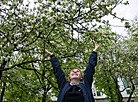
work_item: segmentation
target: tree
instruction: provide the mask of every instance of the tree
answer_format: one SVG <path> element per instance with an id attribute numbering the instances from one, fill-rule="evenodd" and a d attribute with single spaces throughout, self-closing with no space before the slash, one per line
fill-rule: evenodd
<path id="1" fill-rule="evenodd" d="M 107 2 L 101 1 L 91 0 L 93 1 L 85 0 L 79 0 L 81 1 L 73 0 L 66 1 L 50 0 L 45 0 L 47 1 L 39 0 L 34 2 L 34 7 L 30 9 L 30 2 L 25 3 L 21 0 L 5 0 L 0 2 L 1 6 L 0 11 L 1 11 L 0 18 L 0 49 L 1 56 L 0 65 L 0 81 L 2 93 L 1 94 L 1 100 L 6 101 L 17 101 L 19 102 L 24 100 L 29 102 L 35 100 L 44 102 L 51 96 L 47 93 L 51 90 L 56 93 L 58 91 L 55 78 L 54 78 L 52 69 L 49 58 L 44 49 L 51 49 L 59 59 L 61 61 L 61 65 L 67 76 L 68 71 L 75 67 L 83 68 L 87 65 L 88 56 L 91 52 L 93 47 L 91 42 L 90 35 L 92 32 L 94 36 L 101 37 L 96 33 L 97 29 L 101 27 L 96 25 L 96 22 L 103 23 L 103 24 L 107 21 L 102 21 L 101 18 L 109 14 L 114 15 L 112 16 L 122 19 L 118 17 L 113 13 L 113 9 L 119 4 L 124 2 L 121 0 L 115 0 L 111 2 L 108 0 Z M 102 40 L 100 40 L 102 44 L 109 35 L 104 35 Z"/>
<path id="2" fill-rule="evenodd" d="M 130 40 L 131 52 L 132 55 L 129 57 L 135 64 L 136 65 L 133 67 L 137 67 L 138 55 L 137 57 L 138 51 L 137 43 L 138 41 L 138 17 L 135 17 L 132 21 L 129 28 L 127 29 L 129 36 Z M 132 82 L 132 78 L 130 81 L 127 82 L 131 82 L 132 86 L 132 88 L 130 96 L 131 96 L 133 95 L 131 94 L 134 94 L 136 98 L 138 94 L 138 89 L 137 91 L 136 86 L 138 86 L 138 80 L 137 79 L 138 75 L 138 71 L 136 68 L 135 73 L 131 73 L 134 74 L 132 76 L 134 80 Z M 130 101 L 131 97 L 129 97 L 129 98 L 128 102 Z"/>
<path id="3" fill-rule="evenodd" d="M 111 102 L 121 102 L 123 101 L 123 97 L 121 94 L 121 92 L 125 91 L 126 88 L 129 88 L 131 91 L 127 102 L 130 102 L 130 100 L 133 94 L 135 94 L 135 84 L 137 78 L 136 76 L 138 71 L 137 68 L 138 57 L 137 56 L 137 45 L 134 39 L 127 39 L 121 35 L 115 34 L 115 36 L 114 36 L 105 42 L 105 45 L 107 45 L 107 46 L 103 46 L 101 49 L 104 51 L 100 52 L 99 61 L 96 69 L 95 80 L 95 84 L 98 89 L 99 90 L 107 95 Z M 127 87 L 124 87 L 126 86 L 120 88 L 119 84 L 118 83 L 119 80 L 123 82 L 123 78 L 125 79 L 127 83 Z M 110 28 L 107 33 L 107 28 L 105 26 L 105 30 L 99 31 L 103 33 L 102 34 L 106 33 L 108 34 L 112 33 Z"/>

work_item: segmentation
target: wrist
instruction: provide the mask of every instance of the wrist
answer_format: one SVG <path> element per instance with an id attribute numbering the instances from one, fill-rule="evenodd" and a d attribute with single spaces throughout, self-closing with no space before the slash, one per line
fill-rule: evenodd
<path id="1" fill-rule="evenodd" d="M 96 52 L 98 50 L 96 48 L 92 51 Z"/>
<path id="2" fill-rule="evenodd" d="M 49 53 L 50 56 L 54 55 L 52 54 L 54 53 Z"/>

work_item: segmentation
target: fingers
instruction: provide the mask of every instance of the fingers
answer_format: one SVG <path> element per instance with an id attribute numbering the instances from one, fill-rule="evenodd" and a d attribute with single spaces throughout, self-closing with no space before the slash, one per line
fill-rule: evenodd
<path id="1" fill-rule="evenodd" d="M 49 55 L 50 53 L 46 48 L 45 50 Z"/>
<path id="2" fill-rule="evenodd" d="M 46 52 L 50 52 L 46 49 L 45 50 Z"/>
<path id="3" fill-rule="evenodd" d="M 99 45 L 97 44 L 95 44 L 95 47 L 99 47 Z"/>
<path id="4" fill-rule="evenodd" d="M 53 55 L 53 53 L 49 52 L 46 48 L 45 50 L 49 55 Z"/>
<path id="5" fill-rule="evenodd" d="M 49 54 L 50 53 L 46 48 L 45 51 Z"/>
<path id="6" fill-rule="evenodd" d="M 97 44 L 95 44 L 95 48 L 98 49 L 99 47 L 99 45 Z"/>

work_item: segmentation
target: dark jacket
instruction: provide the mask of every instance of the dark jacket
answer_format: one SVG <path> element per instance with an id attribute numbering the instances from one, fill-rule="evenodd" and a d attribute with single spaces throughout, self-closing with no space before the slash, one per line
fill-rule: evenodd
<path id="1" fill-rule="evenodd" d="M 91 86 L 92 88 L 93 76 L 93 75 L 95 72 L 94 66 L 95 67 L 97 63 L 97 54 L 96 52 L 92 52 L 92 54 L 90 56 L 88 64 L 86 69 L 84 73 L 84 80 L 83 82 L 85 83 L 79 83 L 79 87 L 82 89 L 85 100 L 85 102 L 95 102 L 93 96 Z M 65 94 L 70 88 L 71 87 L 69 82 L 67 81 L 66 81 L 64 73 L 61 68 L 60 65 L 59 61 L 58 61 L 57 57 L 53 56 L 51 56 L 51 61 L 55 76 L 55 77 L 57 80 L 58 86 L 60 90 L 59 93 L 57 102 L 62 102 L 63 99 Z"/>

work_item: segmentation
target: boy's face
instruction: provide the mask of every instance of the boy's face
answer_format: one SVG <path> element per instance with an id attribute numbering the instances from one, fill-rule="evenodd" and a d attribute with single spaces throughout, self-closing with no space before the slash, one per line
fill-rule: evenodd
<path id="1" fill-rule="evenodd" d="M 78 69 L 73 69 L 70 73 L 70 80 L 74 79 L 78 79 L 81 80 L 82 76 L 80 70 Z"/>

